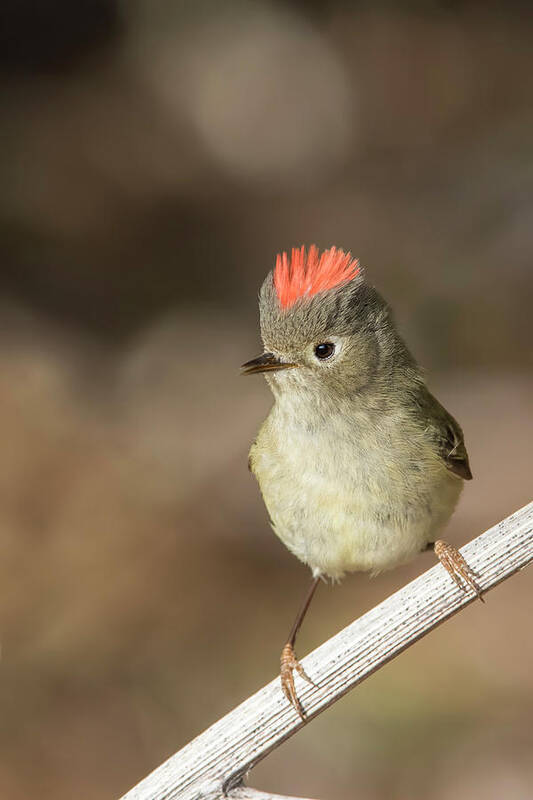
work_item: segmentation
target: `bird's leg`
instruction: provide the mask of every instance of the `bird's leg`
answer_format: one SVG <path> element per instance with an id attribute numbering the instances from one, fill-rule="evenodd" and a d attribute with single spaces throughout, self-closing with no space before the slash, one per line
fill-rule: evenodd
<path id="1" fill-rule="evenodd" d="M 458 549 L 442 540 L 438 540 L 428 545 L 428 549 L 432 547 L 441 564 L 443 565 L 453 580 L 463 591 L 467 591 L 465 583 L 473 590 L 479 599 L 483 602 L 482 591 L 476 579 L 476 575 L 470 567 Z"/>
<path id="2" fill-rule="evenodd" d="M 297 671 L 299 675 L 310 683 L 316 685 L 305 672 L 297 658 L 294 651 L 294 646 L 297 635 L 317 587 L 321 577 L 314 578 L 310 588 L 307 593 L 293 625 L 287 641 L 281 653 L 280 668 L 281 687 L 285 696 L 298 713 L 302 719 L 306 718 L 299 699 L 296 692 L 294 681 L 293 670 Z"/>

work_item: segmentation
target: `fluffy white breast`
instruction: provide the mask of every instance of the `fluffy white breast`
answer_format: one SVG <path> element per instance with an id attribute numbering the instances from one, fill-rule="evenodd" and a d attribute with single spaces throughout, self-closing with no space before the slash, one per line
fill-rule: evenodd
<path id="1" fill-rule="evenodd" d="M 251 451 L 251 468 L 258 480 L 275 532 L 288 548 L 316 573 L 338 578 L 345 572 L 358 570 L 378 572 L 407 561 L 434 539 L 453 511 L 462 487 L 462 481 L 448 471 L 424 434 L 402 409 L 374 419 L 367 411 L 354 409 L 349 413 L 317 414 L 278 396 L 278 400 L 261 429 Z"/>

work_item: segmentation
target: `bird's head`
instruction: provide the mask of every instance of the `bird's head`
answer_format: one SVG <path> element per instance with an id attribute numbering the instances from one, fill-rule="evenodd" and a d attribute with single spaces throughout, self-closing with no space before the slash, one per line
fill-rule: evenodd
<path id="1" fill-rule="evenodd" d="M 261 330 L 265 353 L 241 366 L 243 374 L 265 373 L 275 395 L 291 388 L 320 393 L 326 387 L 332 397 L 351 395 L 371 383 L 386 359 L 399 347 L 398 338 L 389 317 L 388 307 L 376 290 L 366 284 L 360 263 L 348 253 L 333 247 L 320 253 L 313 244 L 307 253 L 304 247 L 292 250 L 291 258 L 285 253 L 278 255 L 274 270 L 269 273 L 262 286 L 259 299 Z"/>

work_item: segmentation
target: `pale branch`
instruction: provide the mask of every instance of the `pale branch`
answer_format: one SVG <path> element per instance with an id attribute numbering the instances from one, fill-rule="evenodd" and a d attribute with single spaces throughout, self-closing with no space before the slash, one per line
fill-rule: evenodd
<path id="1" fill-rule="evenodd" d="M 281 692 L 279 678 L 275 679 L 222 718 L 156 769 L 125 795 L 121 800 L 218 800 L 223 797 L 282 800 L 278 796 L 241 786 L 243 777 L 251 768 L 309 721 L 378 669 L 429 632 L 475 600 L 475 595 L 470 589 L 463 591 L 457 587 L 441 565 L 437 564 L 330 639 L 302 660 L 305 669 L 318 686 L 298 680 L 298 692 L 307 716 L 304 723 Z M 533 561 L 533 501 L 468 543 L 461 551 L 476 574 L 482 589 L 485 593 Z"/>
<path id="2" fill-rule="evenodd" d="M 267 792 L 260 791 L 251 787 L 239 785 L 229 791 L 229 793 L 225 796 L 233 800 L 309 800 L 311 799 L 284 796 Z"/>

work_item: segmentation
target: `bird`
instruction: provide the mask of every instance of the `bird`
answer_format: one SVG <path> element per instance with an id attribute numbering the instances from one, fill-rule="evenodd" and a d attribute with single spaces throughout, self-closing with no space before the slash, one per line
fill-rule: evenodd
<path id="1" fill-rule="evenodd" d="M 320 252 L 316 244 L 279 253 L 259 292 L 260 330 L 265 352 L 241 366 L 242 375 L 264 374 L 275 400 L 251 447 L 248 467 L 256 478 L 275 534 L 312 572 L 312 581 L 280 655 L 280 675 L 283 694 L 303 720 L 306 714 L 296 690 L 294 671 L 312 684 L 295 653 L 295 640 L 320 580 L 338 581 L 348 572 L 367 572 L 372 576 L 412 560 L 417 554 L 431 548 L 457 585 L 483 599 L 477 577 L 457 548 L 439 537 L 455 508 L 465 481 L 472 477 L 462 429 L 454 418 L 429 391 L 423 373 L 398 331 L 389 305 L 368 281 L 360 262 L 348 252 L 333 246 Z"/>

